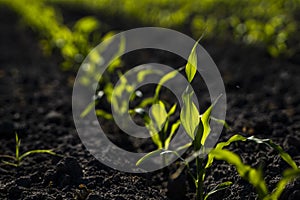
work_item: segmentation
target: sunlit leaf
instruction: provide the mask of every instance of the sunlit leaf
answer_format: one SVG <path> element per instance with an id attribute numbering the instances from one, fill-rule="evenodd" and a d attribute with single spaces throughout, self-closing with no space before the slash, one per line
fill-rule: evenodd
<path id="1" fill-rule="evenodd" d="M 44 153 L 54 155 L 56 156 L 57 154 L 51 150 L 30 150 L 32 151 L 28 151 L 20 156 L 19 159 L 22 160 L 23 158 L 28 156 L 32 154 L 40 154 Z"/>
<path id="2" fill-rule="evenodd" d="M 272 140 L 268 139 L 262 139 L 256 138 L 252 136 L 250 137 L 248 137 L 247 140 L 249 140 L 253 141 L 257 143 L 263 143 L 272 148 L 276 150 L 284 161 L 285 161 L 294 169 L 298 169 L 298 167 L 294 160 L 292 159 L 290 155 L 283 150 L 282 147 L 274 143 L 273 142 Z"/>
<path id="3" fill-rule="evenodd" d="M 153 97 L 150 97 L 143 99 L 140 104 L 139 103 L 137 107 L 143 108 L 149 105 L 153 104 L 154 100 Z"/>
<path id="4" fill-rule="evenodd" d="M 248 140 L 244 137 L 240 135 L 236 134 L 237 135 L 232 136 L 230 139 L 225 142 L 221 142 L 216 145 L 215 149 L 219 150 L 223 149 L 223 147 L 227 146 L 234 142 L 240 141 L 244 141 Z M 206 168 L 207 168 L 211 166 L 213 162 L 214 157 L 212 153 L 211 155 L 209 152 L 208 157 L 207 163 L 205 167 Z"/>
<path id="5" fill-rule="evenodd" d="M 165 123 L 168 116 L 167 112 L 166 111 L 164 103 L 161 101 L 159 101 L 159 102 L 153 105 L 152 106 L 150 112 L 150 116 L 152 120 L 155 125 L 157 132 L 160 131 Z"/>
<path id="6" fill-rule="evenodd" d="M 99 109 L 98 109 L 95 111 L 97 116 L 100 117 L 101 117 L 108 120 L 112 120 L 113 118 L 112 114 L 109 113 L 103 110 Z"/>
<path id="7" fill-rule="evenodd" d="M 113 84 L 111 83 L 107 83 L 104 88 L 104 92 L 106 96 L 107 101 L 111 103 L 112 99 L 112 94 L 114 90 Z"/>
<path id="8" fill-rule="evenodd" d="M 210 119 L 218 123 L 222 124 L 225 128 L 230 130 L 230 126 L 228 124 L 225 120 L 218 119 L 214 117 L 211 116 Z"/>
<path id="9" fill-rule="evenodd" d="M 143 82 L 145 78 L 147 75 L 155 74 L 159 74 L 163 73 L 159 70 L 151 69 L 145 69 L 143 70 L 139 72 L 138 71 L 137 78 L 137 82 L 139 83 Z"/>
<path id="10" fill-rule="evenodd" d="M 227 162 L 230 164 L 235 166 L 239 175 L 253 185 L 256 189 L 260 197 L 262 198 L 268 195 L 268 190 L 262 174 L 261 170 L 257 170 L 253 168 L 252 168 L 248 165 L 244 164 L 241 159 L 238 155 L 228 150 L 220 149 L 214 149 L 209 153 L 211 154 L 218 160 L 222 160 Z"/>
<path id="11" fill-rule="evenodd" d="M 180 120 L 179 120 L 173 124 L 172 125 L 170 133 L 168 137 L 166 138 L 165 143 L 165 149 L 168 149 L 170 142 L 173 136 L 180 125 Z"/>
<path id="12" fill-rule="evenodd" d="M 177 104 L 174 104 L 170 109 L 168 113 L 168 117 L 175 113 L 177 106 Z"/>
<path id="13" fill-rule="evenodd" d="M 231 186 L 233 183 L 229 181 L 225 182 L 219 184 L 211 191 L 205 195 L 204 200 L 205 200 L 210 196 L 215 193 L 223 190 Z"/>
<path id="14" fill-rule="evenodd" d="M 160 149 L 158 149 L 153 151 L 149 153 L 148 153 L 137 161 L 136 164 L 136 166 L 139 166 L 140 165 L 145 161 L 151 158 L 152 157 L 159 155 L 160 155 L 160 153 L 164 150 Z"/>
<path id="15" fill-rule="evenodd" d="M 188 61 L 186 65 L 185 70 L 189 83 L 190 82 L 192 81 L 197 71 L 197 58 L 196 49 L 198 42 L 196 42 L 189 56 Z"/>
<path id="16" fill-rule="evenodd" d="M 283 175 L 282 179 L 278 182 L 274 191 L 266 197 L 265 196 L 264 200 L 275 200 L 279 199 L 287 184 L 294 180 L 295 178 L 299 178 L 300 176 L 300 169 L 286 169 L 283 173 Z"/>
<path id="17" fill-rule="evenodd" d="M 80 19 L 76 22 L 74 26 L 74 30 L 77 31 L 87 33 L 89 33 L 93 31 L 99 27 L 99 24 L 96 18 L 88 16 L 89 17 L 84 17 Z"/>
<path id="18" fill-rule="evenodd" d="M 87 116 L 87 114 L 91 112 L 91 110 L 95 107 L 98 102 L 96 101 L 91 101 L 93 102 L 89 103 L 82 113 L 80 115 L 81 118 L 85 118 L 83 117 Z"/>
<path id="19" fill-rule="evenodd" d="M 190 142 L 186 144 L 181 146 L 176 149 L 176 152 L 186 149 L 192 146 L 192 144 L 194 143 Z"/>
<path id="20" fill-rule="evenodd" d="M 163 144 L 161 140 L 157 126 L 153 120 L 152 118 L 150 121 L 145 124 L 147 129 L 149 130 L 150 135 L 153 142 L 157 147 L 158 149 L 162 149 L 163 148 Z"/>
<path id="21" fill-rule="evenodd" d="M 192 98 L 193 93 L 189 92 L 190 91 L 185 91 L 182 96 L 183 103 L 183 107 L 181 110 L 180 117 L 181 123 L 183 126 L 186 132 L 193 141 L 195 137 L 195 131 L 198 125 L 200 120 L 199 117 L 199 113 L 197 108 L 195 104 L 193 103 Z"/>
<path id="22" fill-rule="evenodd" d="M 162 77 L 157 85 L 155 92 L 154 99 L 158 99 L 158 98 L 161 88 L 164 84 L 165 83 L 170 80 L 174 78 L 183 68 L 180 68 L 180 69 L 172 71 L 168 73 Z"/>
<path id="23" fill-rule="evenodd" d="M 6 161 L 2 161 L 3 164 L 12 166 L 16 167 L 20 167 L 19 166 L 18 164 Z"/>
<path id="24" fill-rule="evenodd" d="M 126 48 L 126 41 L 124 36 L 122 35 L 120 38 L 119 48 L 117 52 L 115 53 L 111 59 L 111 61 L 114 61 L 108 66 L 107 71 L 111 73 L 114 72 L 116 68 L 120 66 L 121 64 L 120 55 L 121 57 L 124 53 Z M 114 63 L 115 62 L 117 63 Z"/>
<path id="25" fill-rule="evenodd" d="M 221 95 L 220 95 L 206 111 L 202 114 L 201 119 L 203 126 L 203 135 L 201 140 L 201 144 L 204 145 L 206 140 L 209 135 L 211 130 L 209 122 L 210 120 L 212 110 L 215 105 L 218 101 L 220 99 Z"/>

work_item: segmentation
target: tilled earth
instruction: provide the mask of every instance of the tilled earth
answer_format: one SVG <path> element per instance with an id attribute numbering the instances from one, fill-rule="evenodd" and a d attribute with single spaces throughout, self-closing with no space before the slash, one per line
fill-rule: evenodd
<path id="1" fill-rule="evenodd" d="M 189 180 L 184 174 L 176 181 L 168 181 L 169 169 L 140 175 L 120 172 L 105 166 L 91 156 L 82 144 L 78 136 L 73 122 L 71 104 L 72 86 L 75 74 L 71 72 L 62 72 L 59 67 L 59 60 L 54 56 L 50 58 L 45 58 L 40 49 L 37 38 L 32 32 L 18 23 L 18 19 L 15 14 L 1 9 L 0 26 L 0 121 L 0 154 L 15 155 L 15 131 L 19 134 L 22 141 L 21 146 L 21 153 L 33 149 L 52 149 L 63 157 L 42 154 L 31 156 L 25 159 L 22 165 L 18 168 L 1 164 L 0 169 L 0 199 L 75 199 L 134 199 L 193 199 L 193 190 Z M 205 42 L 204 46 L 215 61 L 223 77 L 226 89 L 228 103 L 227 110 L 227 120 L 233 130 L 222 133 L 220 141 L 227 140 L 233 133 L 240 133 L 248 136 L 253 135 L 264 138 L 270 138 L 285 149 L 300 166 L 300 70 L 300 64 L 293 60 L 275 59 L 269 58 L 265 52 L 257 48 L 246 47 L 228 42 Z M 274 188 L 280 177 L 283 170 L 288 167 L 275 152 L 264 146 L 251 143 L 239 143 L 229 148 L 241 156 L 244 162 L 256 167 L 263 164 L 265 176 L 270 190 Z M 212 189 L 215 185 L 224 181 L 230 181 L 234 183 L 232 187 L 211 197 L 210 199 L 257 199 L 256 193 L 253 188 L 245 181 L 240 178 L 234 168 L 222 162 L 216 162 L 209 171 L 205 184 L 206 190 Z M 287 186 L 282 199 L 300 199 L 300 182 L 295 181 Z M 131 145 L 132 141 L 126 141 Z"/>

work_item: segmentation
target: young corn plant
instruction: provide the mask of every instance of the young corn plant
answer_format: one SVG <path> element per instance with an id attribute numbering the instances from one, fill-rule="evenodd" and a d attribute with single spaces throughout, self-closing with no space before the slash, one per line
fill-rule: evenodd
<path id="1" fill-rule="evenodd" d="M 215 159 L 225 161 L 234 166 L 235 166 L 240 176 L 251 184 L 257 191 L 259 198 L 263 200 L 275 200 L 279 198 L 286 185 L 292 180 L 296 178 L 300 175 L 300 170 L 296 164 L 288 154 L 279 146 L 268 139 L 260 139 L 253 137 L 249 137 L 247 138 L 240 135 L 233 135 L 228 141 L 219 143 L 213 149 L 205 149 L 205 143 L 211 132 L 210 120 L 214 120 L 219 123 L 222 123 L 226 128 L 227 126 L 226 122 L 215 118 L 211 116 L 212 109 L 216 104 L 221 96 L 221 94 L 206 111 L 201 115 L 193 101 L 192 98 L 194 94 L 188 85 L 185 91 L 182 95 L 183 105 L 180 114 L 180 120 L 173 124 L 174 128 L 174 132 L 170 132 L 167 143 L 163 147 L 164 142 L 163 137 L 158 137 L 161 133 L 160 131 L 158 135 L 154 134 L 150 134 L 155 145 L 157 145 L 158 149 L 145 155 L 145 156 L 138 160 L 136 164 L 139 165 L 144 161 L 157 154 L 165 155 L 167 153 L 171 153 L 179 157 L 182 162 L 182 166 L 170 177 L 174 179 L 178 177 L 184 169 L 187 169 L 194 182 L 196 190 L 195 199 L 198 200 L 205 200 L 213 194 L 229 187 L 233 182 L 225 182 L 218 185 L 211 191 L 205 193 L 203 184 L 206 176 L 206 170 L 210 167 Z M 238 155 L 228 150 L 222 149 L 225 147 L 236 141 L 251 141 L 264 144 L 276 150 L 285 162 L 286 162 L 292 167 L 284 171 L 282 179 L 278 183 L 274 191 L 270 192 L 269 191 L 263 177 L 262 169 L 255 169 L 248 165 L 243 163 Z M 189 157 L 185 159 L 179 156 L 178 152 L 167 150 L 168 145 L 174 133 L 180 124 L 184 127 L 186 133 L 190 138 L 192 142 L 184 145 L 184 148 L 192 147 L 194 153 Z M 159 130 L 165 130 L 164 126 L 172 112 L 166 113 L 164 104 L 160 101 L 151 111 L 152 119 L 156 125 L 157 129 L 154 129 L 153 133 L 155 133 Z M 189 83 L 191 83 L 196 73 L 197 59 L 195 45 L 191 52 L 187 64 L 184 69 Z M 196 168 L 194 174 L 190 169 L 189 162 L 195 161 Z M 173 78 L 177 71 L 165 75 L 169 78 L 163 78 L 165 80 Z M 155 94 L 155 99 L 158 99 L 158 94 L 160 89 L 159 86 Z M 207 153 L 207 158 L 203 157 Z"/>
<path id="2" fill-rule="evenodd" d="M 203 160 L 202 165 L 196 165 L 201 169 L 197 169 L 197 171 L 202 171 L 202 182 L 205 178 L 205 173 L 208 168 L 213 164 L 214 159 L 219 160 L 225 161 L 230 164 L 234 166 L 239 174 L 243 179 L 247 181 L 256 189 L 259 199 L 264 200 L 276 200 L 278 199 L 288 183 L 293 180 L 300 176 L 300 169 L 290 155 L 285 152 L 280 146 L 275 144 L 272 140 L 268 139 L 261 139 L 253 137 L 246 137 L 236 134 L 227 141 L 218 143 L 214 148 L 209 151 L 207 159 Z M 267 187 L 266 183 L 263 176 L 263 172 L 261 168 L 256 169 L 242 162 L 240 156 L 228 150 L 223 148 L 230 145 L 230 144 L 239 141 L 245 142 L 248 141 L 256 142 L 258 144 L 264 144 L 278 152 L 281 157 L 290 167 L 284 171 L 282 175 L 282 179 L 278 182 L 276 188 L 270 192 Z M 172 176 L 172 178 L 176 178 L 180 175 L 184 168 L 189 166 L 189 163 L 195 160 L 197 161 L 198 157 L 203 153 L 198 151 L 199 152 L 194 152 L 194 154 L 183 161 L 183 165 Z M 213 191 L 204 194 L 196 193 L 196 199 L 202 199 L 206 200 L 210 196 L 216 192 L 224 189 L 232 184 L 231 182 L 227 182 L 219 184 Z M 198 179 L 193 177 L 196 182 Z"/>
<path id="3" fill-rule="evenodd" d="M 200 153 L 199 155 L 195 157 L 196 170 L 194 175 L 190 172 L 194 182 L 196 190 L 196 200 L 202 200 L 207 198 L 212 194 L 218 191 L 222 190 L 231 185 L 231 182 L 226 182 L 220 184 L 211 191 L 206 194 L 204 192 L 204 185 L 203 185 L 205 177 L 204 158 L 205 157 L 201 156 L 205 151 L 205 142 L 211 131 L 210 124 L 211 117 L 211 113 L 213 108 L 221 96 L 222 94 L 218 97 L 208 109 L 201 115 L 197 107 L 192 99 L 193 95 L 194 95 L 190 85 L 188 85 L 185 91 L 182 95 L 183 105 L 180 115 L 180 121 L 184 128 L 186 133 L 192 141 L 191 146 L 193 147 L 193 151 Z M 192 50 L 190 55 L 188 59 L 188 62 L 185 68 L 185 72 L 189 83 L 193 80 L 197 70 L 197 64 L 196 43 Z M 221 122 L 225 124 L 225 122 Z"/>
<path id="4" fill-rule="evenodd" d="M 90 56 L 90 61 L 88 66 L 87 75 L 82 77 L 81 82 L 83 85 L 93 87 L 90 80 L 92 79 L 98 81 L 99 87 L 98 91 L 95 95 L 90 104 L 87 105 L 80 115 L 82 118 L 89 114 L 94 107 L 104 102 L 105 101 L 110 104 L 117 113 L 121 116 L 127 111 L 130 104 L 132 102 L 138 97 L 142 96 L 142 94 L 139 90 L 134 92 L 136 85 L 143 82 L 148 75 L 157 74 L 162 74 L 162 70 L 142 68 L 137 71 L 133 71 L 127 74 L 129 76 L 136 75 L 136 82 L 129 82 L 126 76 L 117 68 L 120 68 L 122 63 L 120 56 L 124 53 L 126 44 L 124 37 L 121 37 L 120 40 L 118 50 L 115 55 L 114 54 L 109 62 L 111 63 L 108 67 L 106 71 L 103 75 L 99 75 L 96 70 L 96 65 L 99 60 L 103 59 L 101 56 L 102 51 L 98 52 L 94 51 Z M 96 107 L 96 114 L 97 116 L 107 120 L 113 120 L 112 112 Z M 135 108 L 143 108 L 150 104 L 154 102 L 154 97 L 150 97 L 142 100 Z M 116 73 L 119 78 L 120 84 L 114 85 L 112 78 Z M 140 109 L 133 108 L 129 110 L 130 114 L 137 114 Z M 109 46 L 112 41 L 108 40 L 106 47 L 100 50 L 104 50 Z M 129 102 L 124 96 L 131 95 L 129 94 L 134 94 L 130 96 Z"/>
<path id="5" fill-rule="evenodd" d="M 175 151 L 169 151 L 168 148 L 170 142 L 173 136 L 180 124 L 184 127 L 185 131 L 190 138 L 192 142 L 182 146 L 177 150 L 191 147 L 192 145 L 195 152 L 199 152 L 210 132 L 209 121 L 210 119 L 214 119 L 210 115 L 213 107 L 217 102 L 218 98 L 201 116 L 196 106 L 192 100 L 193 94 L 190 86 L 188 86 L 182 95 L 183 105 L 180 115 L 180 119 L 171 125 L 169 119 L 175 111 L 176 105 L 173 106 L 167 114 L 165 106 L 162 102 L 158 100 L 161 87 L 165 82 L 175 77 L 181 70 L 185 70 L 186 75 L 189 83 L 191 83 L 197 71 L 196 66 L 197 66 L 196 43 L 191 52 L 186 66 L 168 73 L 159 82 L 154 95 L 154 100 L 159 102 L 153 105 L 150 111 L 151 120 L 146 120 L 145 124 L 149 131 L 152 139 L 157 148 L 158 149 L 149 153 L 137 161 L 136 165 L 139 165 L 146 160 L 153 156 L 160 154 L 163 156 L 167 153 L 171 153 L 177 156 L 180 155 Z M 203 183 L 205 175 L 205 171 L 203 167 L 204 159 L 197 156 L 196 159 L 196 176 L 189 172 L 193 178 L 195 184 L 197 200 L 200 199 L 204 199 L 203 187 Z M 227 182 L 217 186 L 214 190 L 207 194 L 205 198 L 217 191 L 221 191 L 232 183 Z M 222 121 L 216 119 L 215 120 L 223 123 L 227 124 Z M 168 126 L 171 126 L 171 128 L 168 133 Z M 185 162 L 187 166 L 189 169 L 188 162 Z M 185 159 L 178 156 L 183 160 Z"/>
<path id="6" fill-rule="evenodd" d="M 181 123 L 179 119 L 174 122 L 171 121 L 170 118 L 176 111 L 177 107 L 176 103 L 172 105 L 167 113 L 166 104 L 163 100 L 159 100 L 159 95 L 161 91 L 163 84 L 168 81 L 176 77 L 177 74 L 185 68 L 183 67 L 178 69 L 170 72 L 163 76 L 160 80 L 155 89 L 155 92 L 153 96 L 143 100 L 136 108 L 131 111 L 135 114 L 138 114 L 142 116 L 144 120 L 145 126 L 148 130 L 152 140 L 155 145 L 157 149 L 147 154 L 138 160 L 136 164 L 138 166 L 146 160 L 153 156 L 155 156 L 162 153 L 163 157 L 164 157 L 163 153 L 168 151 L 171 140 L 176 132 Z M 178 151 L 189 147 L 191 145 L 190 143 L 178 148 Z M 147 114 L 145 107 L 150 106 L 148 105 L 153 105 Z"/>
<path id="7" fill-rule="evenodd" d="M 98 51 L 94 51 L 90 52 L 89 57 L 89 62 L 84 65 L 88 67 L 84 67 L 85 75 L 80 78 L 81 84 L 85 86 L 89 89 L 93 89 L 92 80 L 97 81 L 100 88 L 97 93 L 91 101 L 82 112 L 80 116 L 83 118 L 90 113 L 92 109 L 102 101 L 104 100 L 104 96 L 109 103 L 113 102 L 111 97 L 113 90 L 113 86 L 111 78 L 113 73 L 117 72 L 120 77 L 121 72 L 116 70 L 122 66 L 122 62 L 119 57 L 122 55 L 125 50 L 126 43 L 124 37 L 120 38 L 118 49 L 109 61 L 109 65 L 106 72 L 101 75 L 97 72 L 97 65 L 105 59 L 101 55 L 106 48 L 110 47 L 113 40 L 109 40 L 112 34 L 108 34 L 103 40 L 109 41 L 104 43 L 106 45 Z M 96 112 L 97 116 L 101 117 L 108 120 L 112 120 L 112 114 L 102 109 L 97 109 Z M 120 86 L 119 90 L 123 90 L 128 89 L 129 86 L 125 88 L 122 86 Z"/>
<path id="8" fill-rule="evenodd" d="M 210 150 L 204 148 L 205 142 L 211 131 L 209 122 L 216 119 L 211 117 L 211 112 L 218 99 L 201 115 L 199 115 L 199 111 L 192 101 L 192 97 L 193 93 L 189 91 L 189 86 L 182 97 L 184 105 L 180 115 L 181 123 L 192 140 L 192 144 L 195 155 L 185 160 L 184 164 L 186 167 L 191 160 L 195 160 L 196 166 L 196 175 L 192 175 L 196 189 L 196 200 L 206 200 L 211 195 L 218 191 L 225 189 L 233 183 L 229 182 L 221 183 L 211 191 L 204 194 L 203 183 L 206 175 L 206 171 L 211 165 L 214 159 L 223 160 L 235 166 L 240 176 L 246 180 L 255 187 L 260 199 L 267 200 L 273 200 L 278 199 L 286 184 L 291 180 L 299 176 L 300 170 L 290 156 L 279 146 L 268 139 L 260 139 L 253 137 L 246 138 L 240 135 L 236 135 L 234 136 L 226 142 L 217 144 L 216 147 Z M 255 169 L 243 163 L 238 155 L 228 150 L 223 150 L 223 147 L 237 141 L 252 141 L 265 144 L 277 151 L 284 161 L 285 161 L 293 168 L 284 171 L 282 180 L 278 184 L 275 190 L 270 193 L 267 188 L 266 184 L 262 175 L 262 169 Z M 186 66 L 186 74 L 190 83 L 193 79 L 195 74 L 195 66 L 197 66 L 197 57 L 193 48 L 189 61 L 191 64 Z M 204 152 L 208 152 L 208 158 L 206 159 L 202 156 Z M 181 168 L 174 176 L 178 176 L 182 170 Z M 221 121 L 217 121 L 225 125 L 227 124 Z"/>
<path id="9" fill-rule="evenodd" d="M 180 115 L 180 120 L 186 132 L 192 140 L 193 149 L 196 154 L 195 158 L 196 166 L 196 174 L 193 178 L 195 183 L 196 191 L 196 199 L 198 200 L 207 199 L 212 194 L 223 189 L 224 189 L 232 184 L 231 182 L 226 182 L 219 185 L 212 191 L 205 194 L 203 188 L 203 184 L 205 177 L 207 168 L 211 166 L 213 159 L 223 160 L 235 166 L 240 176 L 246 180 L 255 187 L 260 199 L 267 200 L 273 200 L 278 199 L 286 184 L 291 180 L 299 176 L 300 170 L 290 156 L 279 146 L 268 139 L 260 139 L 253 137 L 246 138 L 240 135 L 234 135 L 231 139 L 224 143 L 219 143 L 216 147 L 211 150 L 205 149 L 205 143 L 211 131 L 209 121 L 215 119 L 211 117 L 211 111 L 219 99 L 218 97 L 209 108 L 200 116 L 195 104 L 193 103 L 192 98 L 193 93 L 189 91 L 189 85 L 182 97 L 184 105 Z M 271 194 L 268 190 L 260 169 L 255 169 L 243 163 L 242 162 L 239 156 L 232 152 L 221 149 L 224 147 L 235 141 L 252 141 L 265 144 L 277 151 L 284 161 L 286 161 L 292 168 L 285 171 L 282 179 L 278 184 L 276 189 Z M 192 81 L 196 72 L 197 60 L 195 49 L 194 47 L 189 58 L 189 62 L 186 67 L 186 74 L 189 82 Z M 208 152 L 208 159 L 204 159 L 202 155 L 206 152 Z M 218 121 L 220 122 L 226 125 L 226 122 Z M 186 160 L 185 163 L 190 162 Z"/>
<path id="10" fill-rule="evenodd" d="M 7 155 L 0 155 L 1 158 L 12 160 L 10 161 L 2 160 L 2 164 L 3 163 L 6 165 L 10 165 L 16 167 L 17 167 L 21 166 L 22 162 L 22 160 L 30 155 L 35 154 L 40 154 L 44 153 L 56 156 L 61 156 L 50 150 L 46 150 L 42 149 L 32 150 L 26 152 L 22 154 L 20 154 L 21 140 L 22 139 L 19 139 L 17 132 L 15 135 L 16 146 L 15 147 L 15 156 Z"/>
<path id="11" fill-rule="evenodd" d="M 168 112 L 166 112 L 165 105 L 162 101 L 157 102 L 159 103 L 154 104 L 151 108 L 150 113 L 150 118 L 148 115 L 144 116 L 145 124 L 145 125 L 148 130 L 152 140 L 155 145 L 156 145 L 157 149 L 147 154 L 143 157 L 138 160 L 136 164 L 137 166 L 150 157 L 161 153 L 168 150 L 171 140 L 173 136 L 178 128 L 180 124 L 180 121 L 178 120 L 174 123 L 170 123 L 170 117 L 176 110 L 177 104 L 173 105 Z M 165 157 L 163 156 L 164 160 L 163 158 L 164 163 L 166 163 Z"/>

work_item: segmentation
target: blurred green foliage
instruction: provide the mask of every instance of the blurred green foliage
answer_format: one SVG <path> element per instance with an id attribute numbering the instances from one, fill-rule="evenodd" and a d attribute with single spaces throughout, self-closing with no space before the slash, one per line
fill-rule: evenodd
<path id="1" fill-rule="evenodd" d="M 229 39 L 247 44 L 260 46 L 266 49 L 272 56 L 276 57 L 280 55 L 290 56 L 294 54 L 299 44 L 299 39 L 295 37 L 299 29 L 299 22 L 297 22 L 297 14 L 300 10 L 300 0 L 197 0 L 193 1 L 177 0 L 145 0 L 141 1 L 129 0 L 124 1 L 116 0 L 93 0 L 89 1 L 81 0 L 47 0 L 50 2 L 59 4 L 66 3 L 70 5 L 79 5 L 84 8 L 103 13 L 107 16 L 117 16 L 146 25 L 159 26 L 178 29 L 187 29 L 192 32 L 194 37 L 199 38 L 205 30 L 206 38 Z"/>
<path id="2" fill-rule="evenodd" d="M 296 35 L 299 30 L 298 13 L 300 10 L 300 0 L 200 0 L 191 1 L 179 0 L 145 0 L 141 1 L 131 0 L 122 1 L 118 0 L 92 0 L 88 1 L 84 0 L 0 0 L 0 4 L 4 4 L 18 13 L 21 17 L 25 24 L 29 25 L 32 29 L 39 33 L 41 37 L 41 43 L 45 52 L 50 55 L 53 49 L 59 49 L 64 59 L 63 66 L 66 70 L 77 64 L 81 63 L 83 59 L 92 47 L 101 41 L 101 34 L 102 22 L 92 16 L 100 13 L 103 17 L 114 19 L 113 23 L 118 24 L 120 19 L 126 21 L 140 25 L 151 26 L 158 26 L 177 29 L 186 32 L 191 32 L 194 38 L 198 38 L 205 32 L 205 38 L 224 40 L 230 40 L 247 44 L 260 46 L 266 49 L 270 55 L 276 57 L 281 55 L 288 56 L 294 55 L 299 49 L 299 45 L 300 41 Z M 71 27 L 64 24 L 61 10 L 64 6 L 68 6 L 78 10 L 84 10 L 91 15 L 80 19 Z"/>
<path id="3" fill-rule="evenodd" d="M 61 12 L 53 7 L 46 4 L 41 0 L 16 0 L 12 1 L 8 0 L 0 0 L 0 3 L 5 5 L 12 9 L 20 15 L 23 22 L 37 32 L 41 38 L 40 42 L 45 53 L 47 54 L 51 54 L 53 49 L 59 49 L 64 60 L 62 64 L 63 69 L 69 69 L 77 63 L 81 63 L 86 54 L 90 51 L 92 42 L 100 38 L 100 35 L 96 31 L 100 26 L 100 22 L 93 17 L 88 16 L 80 19 L 70 28 L 63 23 Z"/>

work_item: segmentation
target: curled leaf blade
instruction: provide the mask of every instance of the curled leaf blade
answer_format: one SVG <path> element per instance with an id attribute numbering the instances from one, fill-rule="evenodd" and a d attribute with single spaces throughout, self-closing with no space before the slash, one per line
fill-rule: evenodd
<path id="1" fill-rule="evenodd" d="M 160 155 L 160 153 L 164 150 L 160 149 L 156 149 L 158 150 L 155 150 L 151 152 L 148 153 L 141 158 L 136 162 L 136 166 L 140 166 L 142 163 L 148 159 L 149 159 L 154 156 L 159 155 Z"/>

